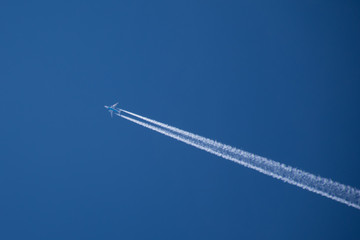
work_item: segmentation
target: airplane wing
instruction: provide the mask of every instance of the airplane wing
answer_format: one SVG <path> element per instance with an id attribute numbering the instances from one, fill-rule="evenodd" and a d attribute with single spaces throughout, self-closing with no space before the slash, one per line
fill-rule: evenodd
<path id="1" fill-rule="evenodd" d="M 114 104 L 110 107 L 112 108 L 115 108 L 117 106 L 118 102 Z"/>

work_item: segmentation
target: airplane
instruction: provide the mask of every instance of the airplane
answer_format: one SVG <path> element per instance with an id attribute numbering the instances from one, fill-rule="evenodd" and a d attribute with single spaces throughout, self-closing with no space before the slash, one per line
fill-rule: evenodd
<path id="1" fill-rule="evenodd" d="M 116 109 L 116 107 L 118 103 L 118 102 L 110 106 L 105 106 L 107 105 L 103 106 L 110 112 L 111 116 L 112 117 L 113 117 L 113 113 L 114 113 L 119 116 L 120 116 L 121 110 L 122 109 Z"/>

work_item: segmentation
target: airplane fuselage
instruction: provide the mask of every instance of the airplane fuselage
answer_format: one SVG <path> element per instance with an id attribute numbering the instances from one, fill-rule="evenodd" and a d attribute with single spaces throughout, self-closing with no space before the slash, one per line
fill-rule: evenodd
<path id="1" fill-rule="evenodd" d="M 121 111 L 120 110 L 109 106 L 105 106 L 106 109 L 107 107 L 108 111 L 112 112 L 116 114 L 120 114 Z"/>
<path id="2" fill-rule="evenodd" d="M 114 112 L 115 114 L 120 116 L 121 110 L 122 109 L 117 109 L 115 108 L 118 103 L 115 104 L 110 106 L 106 106 L 106 105 L 104 106 L 110 113 L 112 117 Z"/>

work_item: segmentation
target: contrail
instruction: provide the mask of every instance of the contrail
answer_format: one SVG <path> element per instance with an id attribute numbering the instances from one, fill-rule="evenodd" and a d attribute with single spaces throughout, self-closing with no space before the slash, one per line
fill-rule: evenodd
<path id="1" fill-rule="evenodd" d="M 285 165 L 275 161 L 264 158 L 242 150 L 238 149 L 232 147 L 201 136 L 179 129 L 157 121 L 123 110 L 121 110 L 119 116 L 130 121 L 178 140 L 226 159 L 230 160 L 247 167 L 294 185 L 337 201 L 360 210 L 360 191 L 357 189 L 322 177 L 316 176 L 310 173 Z M 133 116 L 138 119 L 123 115 L 123 113 Z"/>

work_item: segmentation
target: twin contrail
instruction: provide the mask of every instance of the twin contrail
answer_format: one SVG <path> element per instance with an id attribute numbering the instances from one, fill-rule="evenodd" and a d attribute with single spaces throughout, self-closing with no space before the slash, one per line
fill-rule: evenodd
<path id="1" fill-rule="evenodd" d="M 232 161 L 278 179 L 337 201 L 360 210 L 360 190 L 325 178 L 313 175 L 309 173 L 253 154 L 215 141 L 171 126 L 121 109 L 119 116 L 123 118 L 155 131 L 183 142 L 221 157 Z"/>

